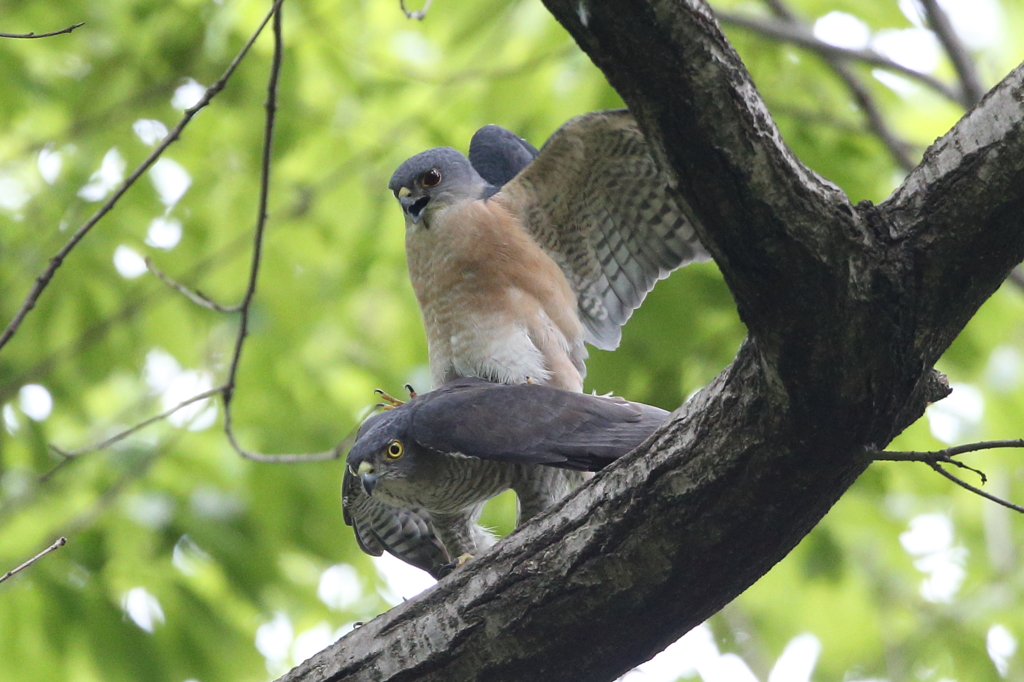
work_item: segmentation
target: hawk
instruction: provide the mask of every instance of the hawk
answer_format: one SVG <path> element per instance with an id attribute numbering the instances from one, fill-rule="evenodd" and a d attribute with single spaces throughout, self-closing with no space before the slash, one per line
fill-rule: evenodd
<path id="1" fill-rule="evenodd" d="M 532 381 L 581 392 L 587 355 L 585 342 L 610 351 L 620 344 L 620 329 L 656 282 L 681 265 L 709 258 L 659 170 L 632 115 L 626 109 L 590 113 L 572 119 L 555 132 L 538 153 L 525 141 L 494 125 L 482 129 L 474 136 L 468 159 L 454 148 L 435 148 L 411 157 L 396 170 L 389 183 L 405 214 L 408 269 L 426 327 L 432 381 L 436 387 L 458 377 L 471 376 L 508 384 Z"/>
<path id="2" fill-rule="evenodd" d="M 347 457 L 347 480 L 360 485 L 368 500 L 380 503 L 407 514 L 414 513 L 435 532 L 449 558 L 478 555 L 483 549 L 475 521 L 485 501 L 509 489 L 515 490 L 519 501 L 519 525 L 568 494 L 564 479 L 555 475 L 559 470 L 596 471 L 642 444 L 669 415 L 665 410 L 615 397 L 589 395 L 537 384 L 502 385 L 474 378 L 462 378 L 419 396 L 394 409 L 375 415 L 364 422 Z M 365 537 L 359 516 L 351 516 L 358 537 Z"/>

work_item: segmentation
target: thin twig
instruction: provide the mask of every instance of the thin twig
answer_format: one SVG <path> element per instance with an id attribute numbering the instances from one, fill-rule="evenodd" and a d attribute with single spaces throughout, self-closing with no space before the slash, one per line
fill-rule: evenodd
<path id="1" fill-rule="evenodd" d="M 67 541 L 65 537 L 60 537 L 55 543 L 27 561 L 15 568 L 0 576 L 0 584 L 21 571 L 27 568 L 46 555 L 65 545 Z"/>
<path id="2" fill-rule="evenodd" d="M 121 185 L 104 204 L 88 221 L 78 228 L 69 240 L 50 261 L 45 271 L 39 275 L 24 302 L 4 331 L 0 336 L 0 350 L 4 347 L 17 331 L 26 315 L 33 309 L 40 296 L 72 249 L 81 241 L 97 222 L 111 210 L 120 198 L 163 153 L 170 144 L 177 140 L 182 131 L 195 115 L 211 101 L 224 87 L 267 23 L 277 10 L 283 0 L 275 0 L 270 11 L 249 40 L 233 60 L 221 77 L 207 89 L 198 103 L 185 111 L 183 117 L 169 134 Z"/>
<path id="3" fill-rule="evenodd" d="M 211 398 L 222 392 L 226 388 L 222 385 L 197 394 L 179 403 L 173 407 L 121 431 L 114 435 L 98 443 L 73 450 L 65 450 L 53 444 L 48 445 L 54 452 L 63 458 L 59 464 L 39 478 L 39 482 L 45 482 L 70 461 L 82 455 L 104 449 L 126 438 L 158 421 L 168 418 L 176 412 L 200 400 Z"/>
<path id="4" fill-rule="evenodd" d="M 1017 512 L 1024 513 L 1024 507 L 1016 505 L 1008 501 L 986 492 L 976 487 L 971 485 L 955 476 L 944 469 L 938 463 L 932 462 L 928 465 L 936 471 L 959 486 L 984 498 Z"/>
<path id="5" fill-rule="evenodd" d="M 233 431 L 231 404 L 237 381 L 238 370 L 245 339 L 248 333 L 250 309 L 256 290 L 261 262 L 263 239 L 267 218 L 273 135 L 277 102 L 277 90 L 283 54 L 283 48 L 280 7 L 278 7 L 273 20 L 274 51 L 268 83 L 268 93 L 266 103 L 266 119 L 262 152 L 260 188 L 258 211 L 253 240 L 253 252 L 247 288 L 238 309 L 240 313 L 240 322 L 228 375 L 222 391 L 224 410 L 224 429 L 229 442 L 238 454 L 247 459 L 262 462 L 286 463 L 320 461 L 340 458 L 342 453 L 348 446 L 347 439 L 333 448 L 320 453 L 267 455 L 246 450 L 238 442 Z"/>
<path id="6" fill-rule="evenodd" d="M 974 61 L 963 43 L 957 35 L 953 26 L 945 12 L 941 8 L 936 0 L 920 0 L 925 10 L 929 26 L 936 35 L 953 64 L 959 80 L 967 108 L 969 108 L 981 100 L 986 91 L 982 84 Z"/>
<path id="7" fill-rule="evenodd" d="M 151 258 L 147 257 L 144 260 L 147 268 L 150 272 L 168 286 L 182 294 L 191 301 L 196 304 L 207 309 L 223 313 L 234 313 L 239 312 L 241 308 L 241 304 L 237 304 L 233 306 L 225 306 L 214 301 L 200 291 L 191 289 L 169 277 L 153 264 Z"/>
<path id="8" fill-rule="evenodd" d="M 868 127 L 887 149 L 899 167 L 908 172 L 917 166 L 910 154 L 915 153 L 915 148 L 892 132 L 869 90 L 860 78 L 848 65 L 845 59 L 835 55 L 821 54 L 821 56 L 851 92 L 866 119 Z M 788 7 L 783 0 L 764 0 L 769 9 L 783 22 L 801 26 L 805 33 L 810 31 L 805 22 L 801 21 Z"/>
<path id="9" fill-rule="evenodd" d="M 76 29 L 84 25 L 86 22 L 80 22 L 72 25 L 60 30 L 46 33 L 38 34 L 32 32 L 24 34 L 0 33 L 0 38 L 31 39 L 45 38 L 65 34 L 69 34 Z"/>
<path id="10" fill-rule="evenodd" d="M 968 453 L 990 449 L 1011 448 L 1024 448 L 1024 439 L 984 441 L 954 446 L 943 450 L 922 452 L 914 451 L 891 451 L 869 452 L 870 458 L 875 461 L 908 461 L 927 462 L 946 461 L 952 457 Z"/>
<path id="11" fill-rule="evenodd" d="M 906 67 L 870 49 L 855 49 L 836 46 L 818 39 L 804 27 L 784 21 L 760 19 L 740 14 L 718 11 L 715 16 L 722 22 L 745 28 L 771 38 L 787 41 L 825 55 L 832 55 L 869 64 L 893 71 L 918 81 L 947 98 L 967 108 L 974 104 L 968 103 L 964 95 L 941 81 L 929 75 Z"/>
<path id="12" fill-rule="evenodd" d="M 985 473 L 951 458 L 967 453 L 998 448 L 1024 448 L 1024 439 L 1014 439 L 977 442 L 955 446 L 939 451 L 920 452 L 916 451 L 870 451 L 865 454 L 872 461 L 922 462 L 927 464 L 933 469 L 958 485 L 985 498 L 1011 509 L 1024 513 L 1024 507 L 1020 507 L 971 485 L 948 472 L 940 464 L 945 463 L 969 470 L 979 475 L 983 485 L 987 480 Z"/>
<path id="13" fill-rule="evenodd" d="M 414 19 L 422 21 L 426 16 L 429 10 L 433 0 L 426 0 L 422 8 L 416 11 L 411 11 L 406 8 L 405 0 L 400 0 L 400 5 L 401 9 L 408 19 Z"/>

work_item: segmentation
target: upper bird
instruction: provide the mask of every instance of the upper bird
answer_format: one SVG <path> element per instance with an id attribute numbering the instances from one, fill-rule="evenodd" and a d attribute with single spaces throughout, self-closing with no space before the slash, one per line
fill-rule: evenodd
<path id="1" fill-rule="evenodd" d="M 487 126 L 474 135 L 469 158 L 453 148 L 434 148 L 410 158 L 396 170 L 389 184 L 405 214 L 408 268 L 426 327 L 432 380 L 435 388 L 457 377 L 477 377 L 500 383 L 535 382 L 581 392 L 587 355 L 584 341 L 602 349 L 615 349 L 621 339 L 621 327 L 657 281 L 684 264 L 709 258 L 673 197 L 632 115 L 626 109 L 589 113 L 570 120 L 551 136 L 539 153 L 525 141 L 498 126 Z"/>

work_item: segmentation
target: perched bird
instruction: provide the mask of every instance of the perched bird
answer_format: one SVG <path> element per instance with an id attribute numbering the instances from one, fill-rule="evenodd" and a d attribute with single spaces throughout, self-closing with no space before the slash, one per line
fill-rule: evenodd
<path id="1" fill-rule="evenodd" d="M 396 170 L 389 184 L 405 214 L 408 267 L 427 331 L 432 382 L 436 388 L 458 377 L 476 377 L 504 384 L 531 382 L 582 392 L 588 342 L 602 349 L 614 349 L 620 341 L 620 328 L 658 280 L 677 267 L 708 257 L 654 162 L 635 122 L 627 110 L 585 114 L 564 124 L 538 152 L 529 142 L 496 125 L 482 127 L 471 140 L 468 159 L 453 148 L 436 148 L 411 157 Z M 346 518 L 362 536 L 378 538 L 376 545 L 419 567 L 433 550 L 421 510 L 407 502 L 372 507 L 353 485 L 348 471 Z M 568 493 L 588 476 L 584 472 L 534 468 L 527 476 L 546 478 L 546 482 L 504 480 L 519 496 L 520 522 Z M 483 502 L 460 507 L 455 519 L 430 514 L 446 546 L 484 548 L 494 539 L 475 523 Z M 472 478 L 477 465 L 462 459 L 460 476 Z"/>
<path id="2" fill-rule="evenodd" d="M 564 478 L 553 475 L 560 469 L 595 471 L 637 447 L 663 422 L 668 413 L 658 408 L 611 397 L 588 395 L 536 384 L 501 385 L 474 378 L 461 378 L 413 399 L 395 409 L 370 417 L 361 427 L 347 458 L 349 482 L 357 477 L 368 498 L 400 510 L 422 510 L 421 520 L 428 520 L 450 558 L 478 555 L 482 549 L 475 522 L 484 503 L 507 489 L 515 489 L 519 502 L 519 524 L 567 495 Z M 352 517 L 358 538 L 361 534 L 359 518 Z"/>
<path id="3" fill-rule="evenodd" d="M 453 148 L 434 148 L 410 158 L 396 170 L 389 184 L 405 213 L 407 264 L 426 327 L 432 380 L 435 388 L 457 377 L 474 376 L 501 383 L 537 382 L 577 391 L 582 390 L 587 354 L 584 341 L 604 350 L 618 347 L 622 326 L 657 281 L 684 264 L 709 258 L 650 154 L 642 134 L 628 110 L 589 113 L 571 120 L 557 130 L 539 152 L 507 130 L 492 125 L 478 131 L 467 157 Z"/>

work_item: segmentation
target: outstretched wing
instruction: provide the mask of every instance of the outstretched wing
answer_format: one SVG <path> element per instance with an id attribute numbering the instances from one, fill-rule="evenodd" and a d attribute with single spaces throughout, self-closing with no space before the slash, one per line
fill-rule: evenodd
<path id="1" fill-rule="evenodd" d="M 597 470 L 641 444 L 665 419 L 668 413 L 658 408 L 618 399 L 589 395 L 536 384 L 502 385 L 475 379 L 458 379 L 400 408 L 413 410 L 408 435 L 424 447 L 443 452 L 458 452 L 475 458 L 530 464 L 541 464 L 579 470 Z"/>
<path id="2" fill-rule="evenodd" d="M 538 150 L 525 140 L 507 129 L 492 124 L 480 128 L 471 139 L 469 150 L 469 161 L 480 176 L 493 187 L 493 192 L 509 182 L 537 156 Z"/>
<path id="3" fill-rule="evenodd" d="M 569 121 L 551 136 L 534 161 L 494 197 L 509 204 L 523 218 L 528 230 L 545 251 L 559 264 L 578 296 L 579 313 L 586 329 L 586 341 L 608 350 L 618 347 L 622 326 L 658 280 L 685 264 L 710 258 L 677 203 L 669 196 L 665 179 L 652 158 L 636 122 L 626 109 L 585 114 Z"/>
<path id="4" fill-rule="evenodd" d="M 358 479 L 346 468 L 343 480 L 342 493 L 343 518 L 346 524 L 352 526 L 360 549 L 371 556 L 379 556 L 386 551 L 403 561 L 425 571 L 438 580 L 450 570 L 450 559 L 443 545 L 436 536 L 428 514 L 419 508 L 403 509 L 389 505 L 366 495 Z"/>

